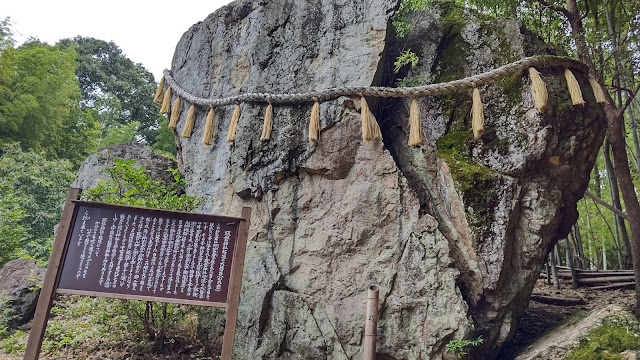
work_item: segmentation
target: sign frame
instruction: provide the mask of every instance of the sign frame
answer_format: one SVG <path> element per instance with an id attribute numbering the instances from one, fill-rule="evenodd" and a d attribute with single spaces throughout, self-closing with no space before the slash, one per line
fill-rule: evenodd
<path id="1" fill-rule="evenodd" d="M 40 294 L 25 351 L 24 360 L 38 360 L 52 304 L 56 294 L 65 294 L 151 301 L 195 305 L 210 306 L 226 308 L 227 314 L 224 332 L 221 359 L 230 360 L 232 353 L 236 326 L 239 301 L 251 212 L 251 208 L 243 206 L 240 218 L 221 216 L 214 216 L 218 218 L 226 218 L 230 220 L 239 221 L 237 234 L 231 256 L 232 261 L 227 292 L 226 302 L 216 302 L 148 296 L 142 296 L 91 291 L 64 289 L 58 289 L 60 278 L 71 238 L 73 227 L 78 214 L 79 205 L 86 205 L 91 203 L 78 201 L 82 189 L 70 188 L 65 202 Z M 135 210 L 136 207 L 99 203 L 93 203 L 107 208 L 129 210 Z M 175 214 L 206 218 L 212 215 L 178 212 L 169 212 Z M 158 212 L 166 215 L 168 211 L 155 209 L 136 208 L 148 213 Z"/>

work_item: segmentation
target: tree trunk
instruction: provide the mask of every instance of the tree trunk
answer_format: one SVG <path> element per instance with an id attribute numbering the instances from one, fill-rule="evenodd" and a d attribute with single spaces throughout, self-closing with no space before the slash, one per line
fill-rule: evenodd
<path id="1" fill-rule="evenodd" d="M 603 262 L 602 260 L 603 266 L 603 270 L 608 270 L 607 258 L 606 253 L 606 241 L 604 237 L 602 239 L 602 254 Z"/>
<path id="2" fill-rule="evenodd" d="M 608 135 L 605 141 L 604 150 L 603 152 L 605 165 L 609 180 L 612 199 L 612 205 L 617 209 L 622 211 L 622 206 L 620 200 L 617 171 L 612 163 L 610 153 L 611 143 Z M 622 217 L 614 214 L 614 218 L 620 233 L 626 252 L 624 260 L 625 260 L 625 268 L 630 268 L 632 263 L 631 258 L 632 254 L 630 240 L 624 221 Z M 626 159 L 626 151 L 623 150 Z M 628 168 L 628 161 L 626 167 Z M 635 195 L 635 188 L 634 193 Z"/>
<path id="3" fill-rule="evenodd" d="M 578 278 L 576 270 L 574 264 L 573 257 L 574 255 L 569 242 L 568 238 L 565 238 L 566 251 L 566 255 L 567 263 L 571 271 L 572 285 L 573 289 L 578 287 Z"/>
<path id="4" fill-rule="evenodd" d="M 553 278 L 554 283 L 554 287 L 555 289 L 559 289 L 559 281 L 557 269 L 556 265 L 556 261 L 554 252 L 555 246 L 549 254 L 550 259 L 551 263 L 551 271 Z"/>
<path id="5" fill-rule="evenodd" d="M 625 79 L 622 76 L 622 68 L 623 68 L 620 57 L 620 48 L 616 36 L 615 26 L 614 24 L 613 15 L 609 9 L 608 0 L 603 0 L 603 3 L 612 45 L 613 47 L 613 52 L 616 76 L 614 77 L 618 90 L 618 101 L 620 105 L 622 102 L 622 97 L 620 85 L 626 88 L 627 86 Z M 638 169 L 640 169 L 640 145 L 638 140 L 637 127 L 631 105 L 628 109 L 630 124 L 636 157 L 634 160 Z M 624 129 L 624 123 L 623 125 L 623 131 Z"/>
<path id="6" fill-rule="evenodd" d="M 590 238 L 590 242 L 596 243 L 591 222 L 590 213 L 588 207 L 588 205 L 585 200 L 585 210 L 587 217 L 587 223 L 588 225 Z M 596 258 L 599 256 L 593 252 L 592 255 L 595 259 Z M 596 251 L 597 253 L 597 248 Z"/>
<path id="7" fill-rule="evenodd" d="M 583 246 L 581 241 L 578 241 L 577 237 L 575 236 L 573 231 L 572 230 L 569 234 L 571 238 L 571 239 L 575 245 L 575 247 L 577 255 L 577 260 L 576 268 L 581 269 L 585 268 L 585 258 Z M 577 223 L 573 225 L 573 227 L 578 226 Z"/>
<path id="8" fill-rule="evenodd" d="M 626 211 L 629 216 L 629 222 L 631 233 L 631 254 L 633 266 L 635 271 L 636 293 L 636 303 L 635 310 L 636 314 L 640 313 L 640 207 L 631 175 L 627 156 L 624 144 L 624 134 L 622 130 L 622 113 L 608 104 L 605 108 L 609 128 L 609 132 L 612 152 L 615 160 L 614 166 L 623 199 L 626 206 Z M 626 229 L 623 221 L 620 230 L 622 231 L 624 240 L 624 233 Z"/>
<path id="9" fill-rule="evenodd" d="M 625 269 L 624 264 L 622 259 L 623 259 L 621 247 L 619 238 L 619 234 L 615 217 L 616 214 L 614 213 L 614 217 L 613 219 L 615 227 L 615 235 L 613 232 L 605 216 L 601 212 L 597 203 L 593 198 L 592 200 L 598 213 L 602 218 L 610 234 L 615 241 L 616 250 L 618 257 L 619 269 Z"/>

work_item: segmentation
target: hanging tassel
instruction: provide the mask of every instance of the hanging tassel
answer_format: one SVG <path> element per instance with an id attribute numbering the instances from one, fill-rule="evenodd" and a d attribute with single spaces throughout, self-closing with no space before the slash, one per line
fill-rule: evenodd
<path id="1" fill-rule="evenodd" d="M 263 128 L 260 140 L 262 141 L 269 140 L 272 129 L 272 124 L 273 114 L 272 105 L 270 101 L 265 111 L 265 116 L 263 126 Z"/>
<path id="2" fill-rule="evenodd" d="M 583 99 L 581 91 L 580 86 L 572 72 L 567 68 L 565 68 L 564 73 L 567 83 L 568 88 L 571 96 L 573 105 L 584 106 L 585 102 Z"/>
<path id="3" fill-rule="evenodd" d="M 547 109 L 548 103 L 548 94 L 546 86 L 539 73 L 534 67 L 529 67 L 529 73 L 531 81 L 532 91 L 532 99 L 534 104 L 538 111 L 538 112 L 543 113 Z"/>
<path id="4" fill-rule="evenodd" d="M 314 104 L 312 108 L 309 126 L 309 142 L 317 143 L 319 139 L 319 126 L 320 128 L 319 119 L 319 103 L 317 98 L 314 98 Z"/>
<path id="5" fill-rule="evenodd" d="M 180 117 L 181 109 L 181 98 L 177 97 L 173 104 L 173 108 L 172 106 L 170 121 L 168 127 L 174 131 L 176 127 Z"/>
<path id="6" fill-rule="evenodd" d="M 362 133 L 362 138 L 364 141 L 381 140 L 382 137 L 380 129 L 374 116 L 370 111 L 367 103 L 365 98 L 361 93 L 361 99 L 360 97 L 361 105 Z"/>
<path id="7" fill-rule="evenodd" d="M 231 121 L 228 132 L 227 139 L 228 142 L 234 142 L 237 125 L 240 115 L 240 104 L 237 104 L 237 105 L 233 113 Z"/>
<path id="8" fill-rule="evenodd" d="M 413 97 L 410 107 L 410 117 L 409 115 L 410 130 L 408 144 L 410 146 L 416 146 L 422 144 L 422 133 L 421 118 L 419 106 L 415 97 Z"/>
<path id="9" fill-rule="evenodd" d="M 154 98 L 154 102 L 160 104 L 164 103 L 163 102 L 163 98 L 165 82 L 165 77 L 163 76 L 157 88 L 156 93 Z"/>
<path id="10" fill-rule="evenodd" d="M 369 112 L 369 119 L 370 117 L 369 123 L 371 127 L 370 131 L 372 135 L 372 139 L 375 140 L 382 140 L 382 136 L 380 128 L 375 117 L 373 113 Z"/>
<path id="11" fill-rule="evenodd" d="M 188 111 L 185 126 L 181 135 L 184 138 L 190 138 L 192 134 L 195 120 L 195 107 L 192 103 Z"/>
<path id="12" fill-rule="evenodd" d="M 607 102 L 607 101 L 604 93 L 601 86 L 600 85 L 593 77 L 589 76 L 589 81 L 593 91 L 595 99 L 596 99 L 597 103 L 602 104 L 608 103 Z"/>
<path id="13" fill-rule="evenodd" d="M 202 142 L 204 145 L 211 146 L 214 133 L 215 122 L 214 124 L 214 110 L 213 106 L 210 106 L 210 109 L 207 116 Z"/>
<path id="14" fill-rule="evenodd" d="M 474 137 L 480 137 L 484 132 L 484 114 L 483 107 L 479 91 L 474 85 L 473 89 L 472 102 L 472 126 Z"/>
<path id="15" fill-rule="evenodd" d="M 172 92 L 170 86 L 166 91 L 163 97 L 163 100 L 162 105 L 160 110 L 160 114 L 169 114 L 170 110 L 170 104 L 171 96 Z"/>

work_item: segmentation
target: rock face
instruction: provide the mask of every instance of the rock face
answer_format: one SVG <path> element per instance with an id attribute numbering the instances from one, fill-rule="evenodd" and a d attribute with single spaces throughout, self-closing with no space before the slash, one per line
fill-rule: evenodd
<path id="1" fill-rule="evenodd" d="M 42 266 L 38 265 L 36 261 L 31 259 L 18 259 L 7 262 L 0 271 L 0 311 L 5 311 L 8 318 L 7 328 L 16 328 L 30 321 L 33 317 L 36 307 L 40 289 L 37 285 L 41 285 L 44 278 L 45 270 Z"/>
<path id="2" fill-rule="evenodd" d="M 238 216 L 242 205 L 253 209 L 233 359 L 354 359 L 362 357 L 366 293 L 369 284 L 380 284 L 379 359 L 451 359 L 444 346 L 452 339 L 484 336 L 485 346 L 477 351 L 480 358 L 492 358 L 501 344 L 512 336 L 551 243 L 565 236 L 577 217 L 575 204 L 586 188 L 588 175 L 603 137 L 604 118 L 583 75 L 577 74 L 588 106 L 572 108 L 561 68 L 542 71 L 549 90 L 552 109 L 540 115 L 532 105 L 529 78 L 520 73 L 481 87 L 486 117 L 486 134 L 475 140 L 470 129 L 470 89 L 419 99 L 422 112 L 424 146 L 407 147 L 409 101 L 400 99 L 368 100 L 382 128 L 384 143 L 361 141 L 359 99 L 346 97 L 322 103 L 320 143 L 307 142 L 307 127 L 311 103 L 274 107 L 274 124 L 271 141 L 259 142 L 265 104 L 242 104 L 235 144 L 224 141 L 234 106 L 216 107 L 216 130 L 212 147 L 200 144 L 207 111 L 198 111 L 193 138 L 178 140 L 178 161 L 185 172 L 188 194 L 204 197 L 203 212 Z M 549 49 L 516 21 L 490 19 L 447 4 L 414 14 L 411 23 L 415 24 L 407 39 L 396 39 L 390 21 L 399 2 L 395 0 L 248 1 L 239 0 L 221 9 L 187 31 L 177 46 L 171 69 L 174 79 L 186 90 L 200 97 L 219 97 L 248 92 L 302 92 L 336 86 L 376 85 L 393 87 L 402 76 L 406 82 L 441 82 L 476 74 L 527 56 L 549 53 Z M 223 311 L 200 309 L 200 334 L 211 353 L 219 353 Z M 421 58 L 416 68 L 393 75 L 393 62 L 402 49 L 410 48 Z M 184 110 L 176 132 L 181 134 L 187 114 Z"/>
<path id="3" fill-rule="evenodd" d="M 169 182 L 172 178 L 171 174 L 166 171 L 169 168 L 176 168 L 175 162 L 168 158 L 157 154 L 151 149 L 141 144 L 133 142 L 113 145 L 100 149 L 97 153 L 91 155 L 82 163 L 74 181 L 71 186 L 83 189 L 91 188 L 96 185 L 102 180 L 108 180 L 109 175 L 104 172 L 104 169 L 112 165 L 113 159 L 120 158 L 127 160 L 133 159 L 145 167 L 153 179 L 162 179 Z"/>

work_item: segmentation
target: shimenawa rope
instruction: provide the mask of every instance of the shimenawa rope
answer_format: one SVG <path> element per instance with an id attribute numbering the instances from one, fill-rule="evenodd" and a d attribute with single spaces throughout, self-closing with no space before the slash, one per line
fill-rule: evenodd
<path id="1" fill-rule="evenodd" d="M 169 100 L 173 94 L 177 97 L 171 112 L 170 128 L 174 129 L 179 119 L 181 97 L 192 104 L 189 110 L 188 123 L 183 133 L 183 137 L 189 137 L 193 127 L 193 105 L 208 106 L 210 110 L 207 119 L 203 141 L 204 145 L 210 145 L 213 135 L 213 107 L 236 104 L 226 141 L 233 142 L 240 113 L 240 103 L 245 102 L 268 103 L 261 141 L 269 140 L 272 124 L 272 104 L 286 104 L 306 102 L 313 102 L 309 127 L 309 142 L 319 142 L 319 102 L 336 99 L 342 96 L 360 95 L 363 121 L 362 129 L 364 141 L 381 139 L 381 135 L 377 122 L 369 110 L 364 97 L 411 97 L 409 146 L 416 146 L 422 144 L 422 133 L 420 113 L 416 98 L 420 96 L 433 95 L 468 87 L 473 88 L 472 128 L 475 136 L 481 136 L 484 131 L 484 116 L 479 92 L 477 87 L 501 77 L 528 70 L 532 83 L 533 102 L 540 113 L 546 109 L 548 100 L 544 83 L 534 67 L 564 67 L 568 87 L 574 105 L 583 105 L 579 84 L 569 69 L 573 69 L 584 73 L 588 70 L 584 64 L 566 57 L 550 56 L 545 55 L 526 58 L 480 74 L 449 82 L 402 88 L 351 86 L 330 88 L 318 91 L 276 94 L 270 93 L 249 93 L 213 99 L 200 98 L 188 92 L 179 86 L 173 78 L 170 71 L 165 69 L 154 100 L 163 104 L 161 113 L 169 113 Z M 596 98 L 600 104 L 603 98 L 602 90 L 598 84 L 590 79 Z M 167 89 L 163 96 L 163 89 L 166 84 Z"/>

